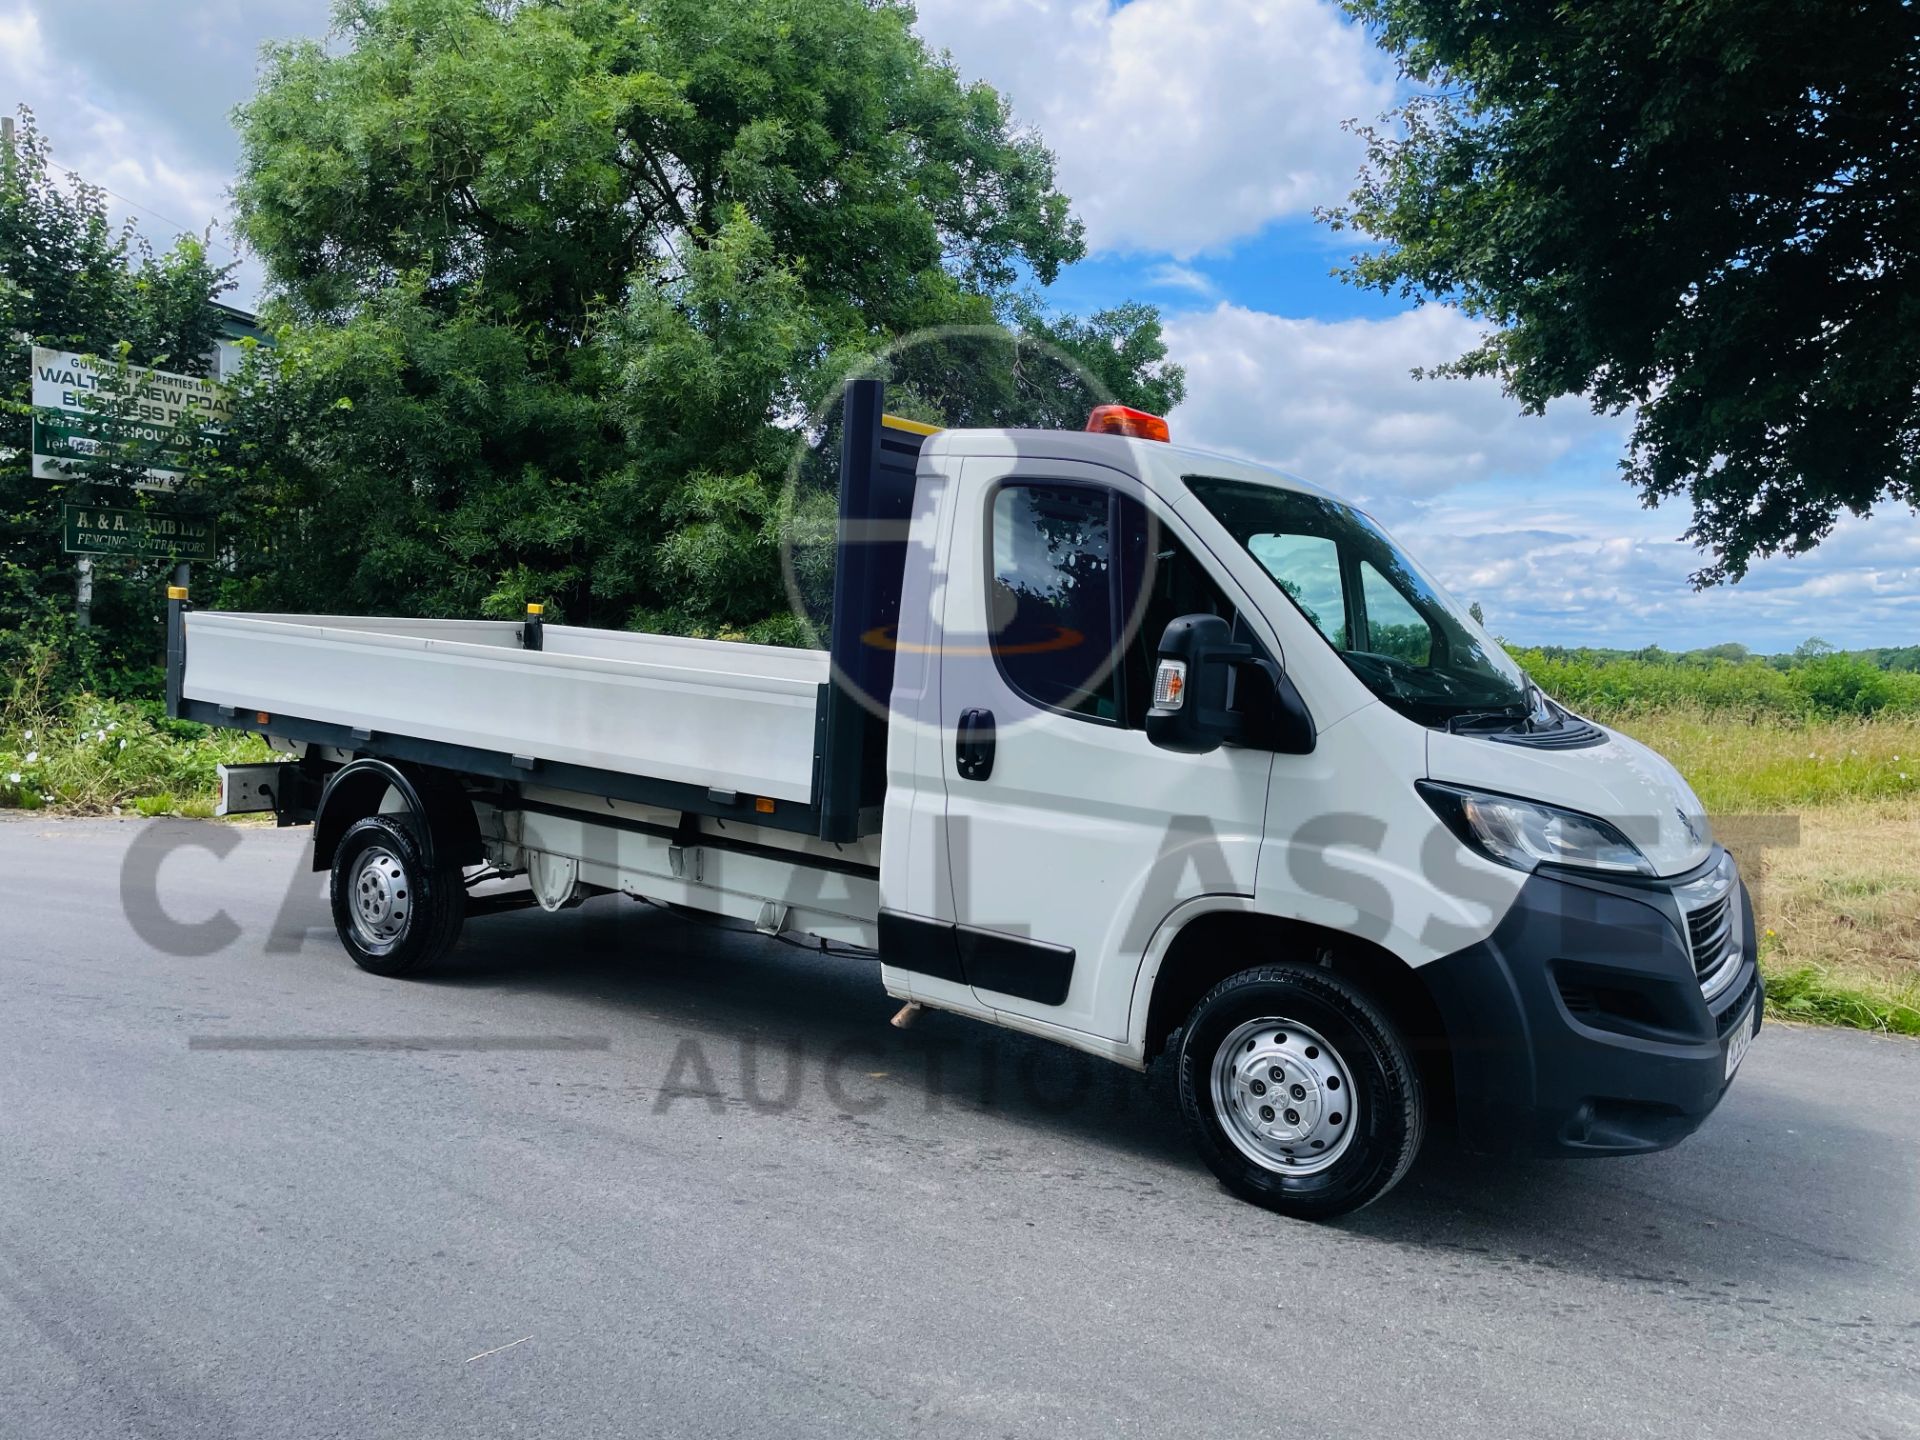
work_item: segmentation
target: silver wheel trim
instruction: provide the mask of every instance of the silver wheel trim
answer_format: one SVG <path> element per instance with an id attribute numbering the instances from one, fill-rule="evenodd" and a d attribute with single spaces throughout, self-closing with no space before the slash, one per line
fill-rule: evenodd
<path id="1" fill-rule="evenodd" d="M 348 884 L 348 912 L 356 941 L 370 953 L 383 954 L 390 952 L 406 937 L 411 925 L 415 901 L 413 884 L 403 864 L 389 849 L 376 845 L 363 852 L 356 862 Z"/>
<path id="2" fill-rule="evenodd" d="M 1275 1174 L 1300 1176 L 1318 1173 L 1335 1164 L 1349 1146 L 1357 1128 L 1359 1099 L 1344 1059 L 1317 1032 L 1292 1020 L 1277 1017 L 1252 1020 L 1236 1028 L 1220 1043 L 1210 1071 L 1214 1110 L 1229 1141 L 1249 1160 Z"/>

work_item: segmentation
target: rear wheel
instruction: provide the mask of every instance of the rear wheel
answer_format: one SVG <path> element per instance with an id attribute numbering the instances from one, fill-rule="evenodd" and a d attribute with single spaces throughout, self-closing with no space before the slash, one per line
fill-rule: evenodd
<path id="1" fill-rule="evenodd" d="M 1358 1209 L 1383 1195 L 1402 1178 L 1418 1151 L 1424 1127 L 1424 1099 L 1408 1048 L 1384 1015 L 1352 984 L 1323 968 L 1278 965 L 1241 972 L 1220 983 L 1197 1004 L 1186 1024 L 1179 1056 L 1179 1099 L 1189 1133 L 1210 1169 L 1237 1195 L 1299 1219 L 1326 1219 Z"/>
<path id="2" fill-rule="evenodd" d="M 399 976 L 417 973 L 441 957 L 456 942 L 464 920 L 465 894 L 457 867 L 429 867 L 422 846 L 411 829 L 394 815 L 372 815 L 348 827 L 336 848 L 331 873 L 330 900 L 337 933 L 356 964 L 377 975 Z"/>

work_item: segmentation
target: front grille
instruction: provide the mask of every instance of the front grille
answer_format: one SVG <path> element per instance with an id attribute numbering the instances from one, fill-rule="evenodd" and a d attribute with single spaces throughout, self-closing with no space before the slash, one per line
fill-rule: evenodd
<path id="1" fill-rule="evenodd" d="M 1709 881 L 1713 898 L 1684 912 L 1693 966 L 1705 997 L 1710 1001 L 1718 997 L 1738 974 L 1741 953 L 1739 915 L 1731 861 L 1723 861 Z"/>
<path id="2" fill-rule="evenodd" d="M 1687 915 L 1690 945 L 1696 972 L 1703 980 L 1720 967 L 1731 937 L 1733 915 L 1730 895 Z"/>

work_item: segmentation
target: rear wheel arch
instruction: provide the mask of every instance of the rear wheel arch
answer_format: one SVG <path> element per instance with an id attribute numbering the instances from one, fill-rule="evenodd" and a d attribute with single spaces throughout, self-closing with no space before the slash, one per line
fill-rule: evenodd
<path id="1" fill-rule="evenodd" d="M 459 867 L 483 862 L 484 851 L 477 818 L 471 801 L 453 771 L 363 756 L 338 769 L 327 780 L 316 812 L 313 863 L 314 871 L 329 870 L 342 837 L 355 822 L 384 811 L 389 793 L 399 796 L 402 814 L 417 836 L 427 863 Z"/>

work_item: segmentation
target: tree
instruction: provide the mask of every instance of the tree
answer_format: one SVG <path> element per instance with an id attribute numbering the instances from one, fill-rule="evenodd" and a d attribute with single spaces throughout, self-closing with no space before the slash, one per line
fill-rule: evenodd
<path id="1" fill-rule="evenodd" d="M 1807 551 L 1828 534 L 1841 511 L 1920 502 L 1920 89 L 1920 10 L 1899 0 L 1626 0 L 1574 6 L 1542 0 L 1346 0 L 1420 89 L 1396 113 L 1397 131 L 1365 127 L 1369 160 L 1349 204 L 1322 217 L 1386 243 L 1353 259 L 1346 278 L 1391 293 L 1452 301 L 1493 326 L 1478 346 L 1435 373 L 1499 376 L 1529 412 L 1562 395 L 1585 394 L 1598 412 L 1637 412 L 1624 472 L 1650 505 L 1687 491 L 1693 510 L 1687 536 L 1711 555 L 1695 582 L 1738 580 L 1756 556 Z"/>
<path id="2" fill-rule="evenodd" d="M 305 605 L 324 556 L 335 606 L 506 613 L 537 595 L 577 620 L 731 630 L 787 638 L 778 551 L 797 417 L 812 412 L 847 373 L 880 366 L 899 338 L 930 330 L 1031 329 L 1092 360 L 1102 386 L 1177 397 L 1153 312 L 1133 309 L 1079 322 L 1022 305 L 1016 284 L 1049 281 L 1084 248 L 1039 138 L 1014 129 L 1002 98 L 925 50 L 899 0 L 530 0 L 342 0 L 333 45 L 290 44 L 271 53 L 258 94 L 240 112 L 239 226 L 268 266 L 279 342 L 236 399 L 248 450 L 234 449 L 222 483 L 234 507 L 270 517 L 230 588 L 252 601 Z M 908 397 L 946 408 L 979 407 L 997 381 L 963 366 L 948 389 L 907 380 Z"/>
<path id="3" fill-rule="evenodd" d="M 185 236 L 159 257 L 130 228 L 111 224 L 102 189 L 55 174 L 47 142 L 30 112 L 22 109 L 11 154 L 0 154 L 0 336 L 4 336 L 4 378 L 0 378 L 0 667 L 11 667 L 34 641 L 58 643 L 67 666 L 54 682 L 150 692 L 161 652 L 159 564 L 116 559 L 96 569 L 92 631 L 78 638 L 66 631 L 74 606 L 74 558 L 62 552 L 62 506 L 66 501 L 137 504 L 123 488 L 133 469 L 108 452 L 59 480 L 31 475 L 31 349 L 35 344 L 102 357 L 110 365 L 153 366 L 204 375 L 220 328 L 211 300 L 227 288 L 226 269 L 211 264 L 201 241 Z"/>
<path id="4" fill-rule="evenodd" d="M 1746 645 L 1735 642 L 1726 642 L 1688 652 L 1688 658 L 1704 663 L 1719 663 L 1742 664 L 1751 658 L 1751 652 Z"/>

